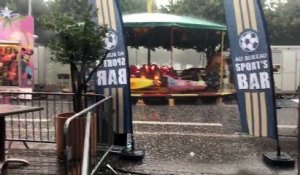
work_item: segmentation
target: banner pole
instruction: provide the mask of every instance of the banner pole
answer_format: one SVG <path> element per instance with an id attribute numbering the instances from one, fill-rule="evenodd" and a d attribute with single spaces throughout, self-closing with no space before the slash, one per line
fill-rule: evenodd
<path id="1" fill-rule="evenodd" d="M 273 87 L 272 89 L 271 87 L 272 93 L 272 98 L 274 107 L 273 108 L 274 114 L 273 112 L 275 124 L 275 136 L 277 147 L 277 154 L 276 156 L 271 153 L 272 154 L 266 153 L 263 156 L 263 157 L 266 162 L 271 164 L 277 166 L 294 167 L 295 163 L 295 160 L 291 158 L 288 154 L 284 153 L 281 153 L 280 140 L 279 142 L 278 127 L 277 112 L 276 97 L 275 86 L 274 75 L 272 69 L 273 64 L 272 55 L 270 44 L 270 40 L 269 36 L 268 29 L 266 22 L 264 12 L 263 14 L 263 9 L 261 4 L 261 0 L 257 0 L 258 4 L 258 7 L 261 12 L 262 20 L 263 27 L 265 28 L 266 40 L 268 44 L 267 50 L 269 55 L 269 61 L 271 68 L 270 78 L 270 82 Z"/>
<path id="2" fill-rule="evenodd" d="M 114 144 L 122 147 L 120 154 L 125 158 L 131 160 L 140 160 L 144 158 L 145 150 L 137 148 L 135 144 L 133 134 L 132 113 L 132 109 L 130 85 L 130 72 L 127 46 L 124 37 L 125 31 L 121 12 L 119 6 L 119 0 L 89 0 L 89 2 L 97 8 L 97 21 L 99 26 L 107 26 L 108 30 L 106 34 L 106 38 L 104 40 L 105 45 L 104 49 L 106 49 L 108 53 L 104 63 L 99 68 L 95 74 L 94 78 L 95 82 L 95 92 L 98 94 L 102 94 L 113 97 L 113 107 L 115 112 L 113 113 L 114 123 L 113 127 L 114 133 Z"/>
<path id="3" fill-rule="evenodd" d="M 260 0 L 250 0 L 246 1 L 234 0 L 223 0 L 224 4 L 228 32 L 231 51 L 231 58 L 234 69 L 236 84 L 236 91 L 241 119 L 242 131 L 247 132 L 251 135 L 259 137 L 268 137 L 276 140 L 276 144 L 277 150 L 263 154 L 263 159 L 268 163 L 278 166 L 295 166 L 295 161 L 288 155 L 281 152 L 277 123 L 277 110 L 275 92 L 272 57 L 270 42 L 268 35 L 266 22 Z"/>
<path id="4" fill-rule="evenodd" d="M 129 115 L 124 117 L 124 120 L 128 119 L 127 120 L 125 128 L 126 128 L 126 146 L 121 152 L 121 158 L 128 160 L 135 161 L 139 161 L 143 159 L 145 155 L 145 149 L 136 147 L 134 138 L 133 133 L 134 135 L 133 131 L 132 110 L 130 94 L 131 94 L 130 87 L 130 83 L 127 85 L 128 89 L 128 97 L 129 105 L 127 110 L 129 110 Z M 124 24 L 122 18 L 121 12 L 119 6 L 119 0 L 114 0 L 114 1 L 116 5 L 119 16 L 119 17 L 121 28 L 124 37 L 125 30 L 124 32 Z M 129 68 L 128 64 L 129 66 L 128 52 L 127 47 L 125 43 L 123 43 L 124 45 L 124 49 L 127 60 L 126 61 L 127 67 L 126 65 L 127 71 L 127 82 L 130 82 L 130 77 L 129 72 L 130 72 Z M 150 56 L 151 52 L 149 48 L 148 48 L 149 60 L 147 61 L 150 61 Z"/>
<path id="5" fill-rule="evenodd" d="M 280 157 L 281 155 L 281 151 L 279 139 L 278 130 L 277 124 L 278 126 L 277 113 L 276 96 L 275 88 L 274 75 L 271 67 L 270 80 L 271 86 L 274 88 L 271 88 L 272 94 L 273 106 L 274 104 L 273 111 L 275 112 L 273 112 L 275 124 L 275 133 L 277 148 L 277 157 Z M 269 55 L 269 60 L 270 66 L 273 66 L 273 61 L 271 49 L 270 44 L 270 40 L 267 26 L 265 18 L 261 4 L 260 0 L 256 0 L 258 1 L 258 6 L 261 12 L 262 20 L 263 27 L 265 28 L 266 40 L 268 44 L 267 51 Z"/>

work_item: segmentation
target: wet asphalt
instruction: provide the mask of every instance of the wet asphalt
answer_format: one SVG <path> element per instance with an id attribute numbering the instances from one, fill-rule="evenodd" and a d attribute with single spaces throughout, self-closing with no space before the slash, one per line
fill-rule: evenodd
<path id="1" fill-rule="evenodd" d="M 267 175 L 271 174 L 286 175 L 290 175 L 297 174 L 297 164 L 293 167 L 276 167 L 266 164 L 262 159 L 263 153 L 276 151 L 276 141 L 268 138 L 258 138 L 252 137 L 240 132 L 240 122 L 238 108 L 235 102 L 220 104 L 214 104 L 190 105 L 180 104 L 172 107 L 154 102 L 156 103 L 144 106 L 133 105 L 134 136 L 137 147 L 146 149 L 146 154 L 143 161 L 135 162 L 125 161 L 113 156 L 108 157 L 108 163 L 113 167 L 121 174 L 142 174 L 165 175 L 169 174 L 180 175 L 222 174 L 227 175 Z M 278 101 L 278 105 L 282 107 L 277 112 L 280 140 L 280 144 L 282 152 L 286 153 L 294 159 L 297 159 L 297 119 L 298 117 L 297 104 L 291 103 L 288 99 L 283 101 Z M 111 174 L 109 170 L 103 174 Z"/>

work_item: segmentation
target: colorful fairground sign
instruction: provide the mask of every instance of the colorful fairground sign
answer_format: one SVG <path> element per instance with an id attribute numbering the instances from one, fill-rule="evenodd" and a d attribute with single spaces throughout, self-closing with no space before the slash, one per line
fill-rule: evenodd
<path id="1" fill-rule="evenodd" d="M 6 8 L 0 11 L 0 86 L 30 87 L 33 87 L 34 83 L 34 69 L 32 56 L 33 54 L 34 40 L 33 36 L 34 32 L 34 20 L 32 16 L 22 16 L 16 13 L 14 13 L 6 7 Z"/>

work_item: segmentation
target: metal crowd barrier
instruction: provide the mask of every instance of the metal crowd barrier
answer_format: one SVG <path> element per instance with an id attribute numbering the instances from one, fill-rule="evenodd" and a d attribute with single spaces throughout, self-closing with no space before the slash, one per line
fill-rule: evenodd
<path id="1" fill-rule="evenodd" d="M 58 113 L 73 112 L 72 93 L 57 93 L 35 92 L 0 92 L 0 103 L 5 103 L 22 105 L 33 106 L 40 106 L 44 108 L 44 110 L 36 112 L 29 113 L 6 117 L 6 141 L 16 141 L 23 142 L 28 149 L 26 142 L 34 142 L 51 143 L 55 143 L 55 117 Z M 83 96 L 87 99 L 88 105 L 90 105 L 95 103 L 100 100 L 99 95 L 91 94 L 86 94 Z"/>
<path id="2" fill-rule="evenodd" d="M 76 174 L 89 175 L 96 174 L 98 169 L 105 158 L 111 150 L 113 146 L 114 139 L 113 128 L 113 120 L 112 116 L 113 112 L 112 103 L 112 97 L 106 97 L 90 106 L 80 112 L 75 114 L 66 120 L 64 127 L 65 168 L 65 174 Z"/>

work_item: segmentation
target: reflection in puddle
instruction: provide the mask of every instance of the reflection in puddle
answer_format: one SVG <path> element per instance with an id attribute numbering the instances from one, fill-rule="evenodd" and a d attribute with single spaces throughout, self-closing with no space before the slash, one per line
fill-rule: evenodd
<path id="1" fill-rule="evenodd" d="M 159 121 L 160 119 L 160 114 L 159 116 L 158 112 L 152 112 L 154 113 L 150 112 L 152 113 L 143 113 L 142 118 L 143 121 Z"/>

